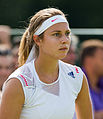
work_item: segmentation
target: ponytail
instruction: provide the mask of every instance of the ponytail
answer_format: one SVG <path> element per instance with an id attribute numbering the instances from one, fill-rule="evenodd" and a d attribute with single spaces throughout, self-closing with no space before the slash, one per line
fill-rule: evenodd
<path id="1" fill-rule="evenodd" d="M 33 34 L 29 34 L 29 32 L 27 28 L 26 30 L 22 37 L 20 44 L 19 51 L 19 55 L 18 53 L 19 57 L 18 59 L 19 65 L 20 66 L 22 66 L 26 61 L 28 57 L 33 45 L 34 45 L 33 36 Z"/>

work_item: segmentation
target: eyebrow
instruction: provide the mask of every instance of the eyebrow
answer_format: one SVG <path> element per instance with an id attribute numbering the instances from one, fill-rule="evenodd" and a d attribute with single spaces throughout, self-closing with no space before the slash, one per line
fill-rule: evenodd
<path id="1" fill-rule="evenodd" d="M 51 31 L 54 32 L 62 32 L 58 30 L 53 30 L 55 31 Z"/>
<path id="2" fill-rule="evenodd" d="M 51 31 L 54 32 L 62 32 L 59 30 L 53 30 L 55 31 Z M 71 31 L 69 28 L 67 31 L 66 29 L 66 33 L 68 30 L 68 32 L 72 32 Z"/>

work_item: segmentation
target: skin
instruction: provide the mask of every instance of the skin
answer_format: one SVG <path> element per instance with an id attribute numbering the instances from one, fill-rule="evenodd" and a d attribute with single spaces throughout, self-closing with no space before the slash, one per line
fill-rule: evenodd
<path id="1" fill-rule="evenodd" d="M 98 48 L 94 54 L 93 56 L 89 56 L 85 58 L 83 67 L 84 67 L 88 76 L 89 82 L 91 86 L 94 91 L 99 92 L 100 90 L 97 85 L 101 76 L 103 76 L 103 49 L 102 48 Z M 95 119 L 103 119 L 103 110 L 99 110 L 101 111 L 94 111 L 94 115 Z"/>
<path id="2" fill-rule="evenodd" d="M 83 81 L 82 88 L 76 100 L 76 111 L 77 119 L 93 119 L 92 105 L 89 93 L 89 90 L 87 80 L 84 74 Z"/>
<path id="3" fill-rule="evenodd" d="M 46 83 L 51 83 L 56 80 L 57 80 L 58 74 L 58 69 L 59 71 L 58 64 L 58 60 L 64 58 L 66 55 L 69 49 L 70 44 L 70 40 L 69 35 L 70 31 L 69 27 L 67 23 L 59 23 L 54 25 L 49 28 L 44 32 L 44 36 L 43 40 L 39 39 L 38 37 L 34 38 L 34 39 L 36 43 L 39 47 L 39 55 L 35 62 L 35 64 L 36 70 L 39 76 L 40 80 Z M 22 109 L 22 105 L 24 104 L 24 96 L 22 87 L 19 81 L 15 79 L 12 79 L 6 84 L 5 89 L 3 93 L 2 100 L 0 107 L 0 119 L 18 119 L 20 118 L 20 114 Z M 88 87 L 85 78 L 84 79 L 82 89 L 77 99 L 76 104 L 78 108 L 78 113 L 77 111 L 78 117 L 78 119 L 92 119 L 92 112 L 88 89 Z M 85 107 L 87 109 L 82 109 L 81 107 Z M 85 91 L 87 94 L 87 95 L 83 92 Z M 84 103 L 84 98 L 86 102 Z M 82 101 L 83 103 L 81 103 Z M 82 113 L 84 114 L 81 114 Z"/>
<path id="4" fill-rule="evenodd" d="M 13 57 L 9 55 L 7 56 L 0 56 L 0 91 L 4 82 L 12 72 L 13 70 L 13 64 L 12 66 L 13 61 Z"/>

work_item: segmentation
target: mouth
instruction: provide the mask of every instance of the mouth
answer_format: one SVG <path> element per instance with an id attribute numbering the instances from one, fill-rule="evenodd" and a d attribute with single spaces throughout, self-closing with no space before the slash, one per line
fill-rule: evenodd
<path id="1" fill-rule="evenodd" d="M 63 48 L 58 49 L 62 51 L 68 50 L 68 48 L 67 47 L 63 47 Z"/>

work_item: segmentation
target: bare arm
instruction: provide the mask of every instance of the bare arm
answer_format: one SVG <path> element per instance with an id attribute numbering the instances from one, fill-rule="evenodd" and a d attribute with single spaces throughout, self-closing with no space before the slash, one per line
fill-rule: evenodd
<path id="1" fill-rule="evenodd" d="M 93 119 L 93 117 L 92 106 L 90 97 L 89 92 L 87 81 L 85 76 L 84 74 L 83 81 L 82 88 L 77 98 L 76 103 L 76 111 L 77 119 Z"/>
<path id="2" fill-rule="evenodd" d="M 5 86 L 2 96 L 2 98 L 0 104 L 0 119 L 20 119 L 20 115 L 22 108 L 22 107 L 24 103 L 24 98 L 25 100 L 23 90 L 21 84 L 19 80 L 15 79 L 10 79 L 12 80 L 9 80 Z"/>

